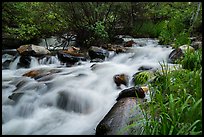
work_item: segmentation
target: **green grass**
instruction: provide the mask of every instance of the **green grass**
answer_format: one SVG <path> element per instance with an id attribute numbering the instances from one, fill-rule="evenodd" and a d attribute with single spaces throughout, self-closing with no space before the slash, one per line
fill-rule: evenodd
<path id="1" fill-rule="evenodd" d="M 162 68 L 161 72 L 155 74 L 156 76 L 155 80 L 149 83 L 151 101 L 139 105 L 143 111 L 144 116 L 145 120 L 143 127 L 142 135 L 202 135 L 202 77 L 201 79 L 202 73 L 202 67 L 194 69 L 193 70 L 189 69 L 178 68 L 170 71 L 168 65 L 164 63 L 165 64 L 160 64 Z M 134 121 L 131 125 L 127 126 L 126 129 L 133 128 L 142 122 L 139 121 Z M 138 134 L 136 131 L 132 130 L 131 135 Z"/>
<path id="2" fill-rule="evenodd" d="M 200 49 L 194 52 L 189 51 L 191 50 L 187 50 L 184 55 L 184 57 L 181 61 L 177 61 L 182 64 L 182 68 L 190 70 L 194 71 L 192 70 L 197 70 L 201 68 L 202 66 L 202 50 Z"/>
<path id="3" fill-rule="evenodd" d="M 184 69 L 180 69 L 172 71 L 168 71 L 168 69 L 162 69 L 162 74 L 158 74 L 156 81 L 154 83 L 150 83 L 149 85 L 151 93 L 151 101 L 148 105 L 147 109 L 143 110 L 146 117 L 147 122 L 145 126 L 144 134 L 151 135 L 198 135 L 202 134 L 202 90 L 201 86 L 202 86 L 201 78 L 202 68 L 194 71 Z"/>

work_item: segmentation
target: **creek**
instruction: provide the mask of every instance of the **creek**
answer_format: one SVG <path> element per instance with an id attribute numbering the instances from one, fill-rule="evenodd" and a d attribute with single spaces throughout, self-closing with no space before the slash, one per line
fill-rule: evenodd
<path id="1" fill-rule="evenodd" d="M 2 72 L 2 134 L 5 135 L 76 135 L 74 134 L 83 135 L 94 135 L 97 124 L 99 123 L 115 103 L 118 95 L 122 90 L 134 86 L 130 81 L 128 86 L 123 85 L 118 89 L 113 80 L 114 75 L 123 73 L 127 75 L 131 78 L 138 70 L 142 66 L 149 66 L 155 69 L 161 69 L 160 62 L 167 62 L 169 54 L 173 49 L 170 47 L 163 46 L 158 44 L 158 40 L 146 38 L 136 38 L 138 39 L 133 39 L 137 44 L 130 48 L 128 53 L 115 54 L 111 52 L 110 57 L 105 59 L 103 62 L 90 62 L 90 60 L 80 62 L 80 64 L 69 67 L 62 65 L 56 56 L 53 56 L 48 59 L 42 59 L 38 60 L 34 57 L 31 58 L 31 63 L 29 68 L 17 68 L 17 64 L 19 61 L 19 57 L 10 63 L 9 68 L 3 69 Z M 34 69 L 53 70 L 57 72 L 50 76 L 37 79 L 37 80 L 29 77 L 21 76 L 29 71 Z M 16 102 L 8 98 L 14 91 L 17 93 L 22 93 L 20 99 Z M 2 56 L 2 63 L 5 61 L 7 56 Z M 127 42 L 130 38 L 123 39 Z M 168 65 L 172 66 L 175 64 L 168 64 Z"/>

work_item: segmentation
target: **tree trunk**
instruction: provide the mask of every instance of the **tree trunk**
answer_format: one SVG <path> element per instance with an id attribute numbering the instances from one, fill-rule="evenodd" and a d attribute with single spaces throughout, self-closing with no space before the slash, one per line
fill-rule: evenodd
<path id="1" fill-rule="evenodd" d="M 43 39 L 45 39 L 46 47 L 49 51 L 49 46 L 48 46 L 46 38 Z"/>

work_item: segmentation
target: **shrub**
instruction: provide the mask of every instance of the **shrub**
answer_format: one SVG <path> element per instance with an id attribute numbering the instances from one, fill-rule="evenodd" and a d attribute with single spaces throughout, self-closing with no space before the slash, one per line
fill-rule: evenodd
<path id="1" fill-rule="evenodd" d="M 132 32 L 134 36 L 135 35 L 139 37 L 150 37 L 154 38 L 159 36 L 161 31 L 163 22 L 156 23 L 152 22 L 154 21 L 148 20 L 144 22 L 140 22 L 140 21 L 135 24 L 134 25 Z"/>

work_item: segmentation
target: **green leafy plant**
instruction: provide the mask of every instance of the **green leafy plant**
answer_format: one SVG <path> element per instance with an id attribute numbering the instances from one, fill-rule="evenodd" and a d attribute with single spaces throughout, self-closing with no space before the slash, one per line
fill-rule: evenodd
<path id="1" fill-rule="evenodd" d="M 182 66 L 182 68 L 192 70 L 197 70 L 201 68 L 202 66 L 202 62 L 201 64 L 202 60 L 202 50 L 200 49 L 194 52 L 192 52 L 188 49 L 184 54 L 184 58 L 181 60 L 180 61 L 180 62 Z"/>
<path id="2" fill-rule="evenodd" d="M 144 71 L 140 72 L 134 76 L 134 81 L 135 87 L 137 85 L 144 84 L 153 77 L 153 73 L 149 71 Z"/>

